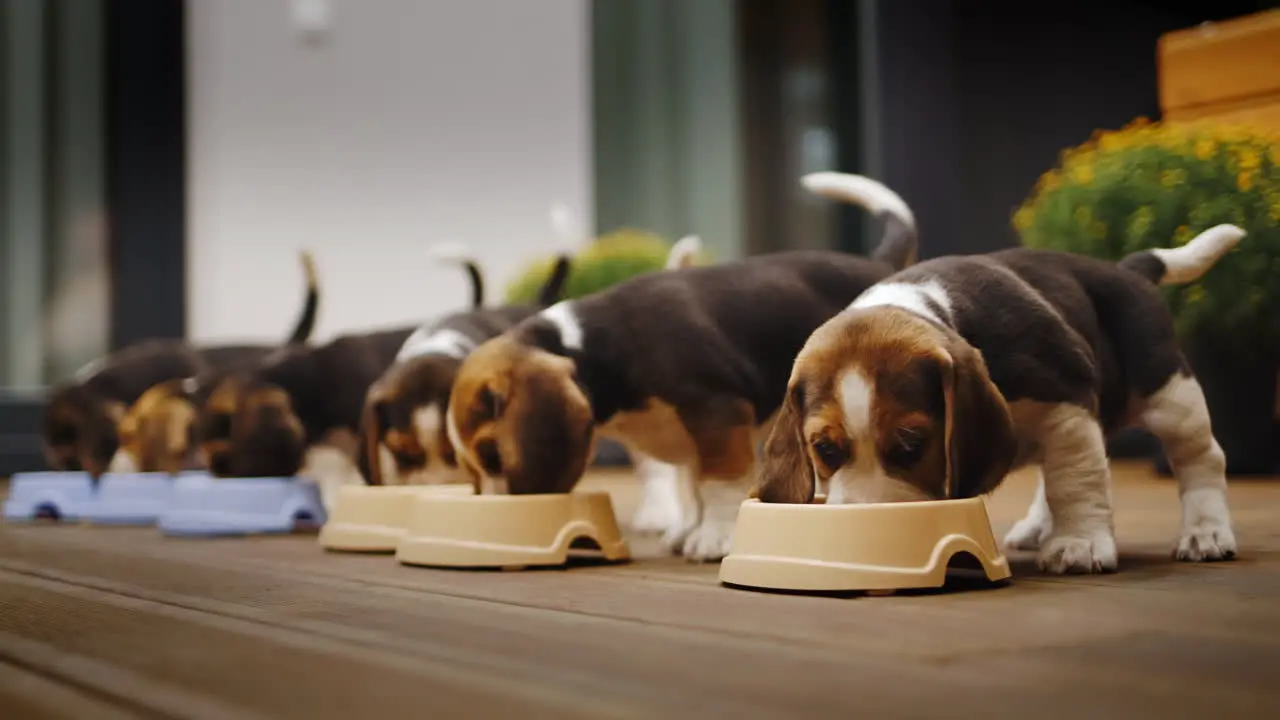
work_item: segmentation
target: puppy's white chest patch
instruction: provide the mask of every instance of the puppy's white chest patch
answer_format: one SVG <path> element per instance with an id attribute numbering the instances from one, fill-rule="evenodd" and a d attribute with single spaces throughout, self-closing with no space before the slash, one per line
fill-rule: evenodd
<path id="1" fill-rule="evenodd" d="M 689 465 L 695 463 L 698 458 L 696 445 L 673 406 L 660 400 L 650 399 L 643 410 L 619 413 L 598 428 L 600 434 L 615 440 L 639 452 L 664 462 L 677 465 Z"/>

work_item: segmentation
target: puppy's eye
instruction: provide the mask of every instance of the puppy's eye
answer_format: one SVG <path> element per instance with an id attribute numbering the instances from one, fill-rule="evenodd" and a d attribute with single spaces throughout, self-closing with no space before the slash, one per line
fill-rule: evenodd
<path id="1" fill-rule="evenodd" d="M 495 420 L 501 416 L 504 409 L 503 398 L 486 385 L 478 391 L 473 407 L 473 422 L 483 422 Z"/>
<path id="2" fill-rule="evenodd" d="M 928 435 L 921 430 L 903 427 L 896 430 L 892 445 L 888 449 L 885 454 L 885 458 L 888 463 L 901 467 L 910 467 L 921 459 L 928 444 Z"/>
<path id="3" fill-rule="evenodd" d="M 827 438 L 821 438 L 813 444 L 814 451 L 818 458 L 827 468 L 832 469 L 839 468 L 847 462 L 848 458 L 847 452 L 836 443 Z"/>

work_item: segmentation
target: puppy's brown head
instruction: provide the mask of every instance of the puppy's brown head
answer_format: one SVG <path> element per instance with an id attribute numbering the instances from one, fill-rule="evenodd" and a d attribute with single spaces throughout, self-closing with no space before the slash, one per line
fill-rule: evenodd
<path id="1" fill-rule="evenodd" d="M 506 481 L 508 492 L 515 494 L 569 492 L 584 472 L 593 450 L 594 422 L 590 401 L 578 381 L 573 360 L 525 345 L 507 333 L 482 344 L 463 362 L 452 391 L 447 418 L 449 436 L 461 462 L 477 476 Z"/>
<path id="2" fill-rule="evenodd" d="M 432 354 L 407 359 L 393 365 L 368 391 L 361 420 L 366 476 L 370 484 L 435 484 L 468 480 L 469 476 L 460 468 L 445 426 L 445 420 L 452 388 L 462 360 L 446 355 Z M 384 450 L 389 456 L 391 467 L 384 469 L 382 455 Z"/>
<path id="3" fill-rule="evenodd" d="M 830 480 L 829 503 L 860 503 L 971 497 L 991 491 L 1005 477 L 1016 451 L 1011 420 L 1003 396 L 990 380 L 981 354 L 956 334 L 897 308 L 873 308 L 844 312 L 815 331 L 795 361 L 785 403 L 765 446 L 758 496 L 765 502 L 803 503 L 813 500 L 816 477 Z"/>
<path id="4" fill-rule="evenodd" d="M 43 443 L 46 460 L 54 470 L 86 471 L 96 476 L 106 471 L 118 445 L 117 424 L 125 412 L 125 403 L 103 397 L 80 384 L 66 384 L 55 390 L 49 401 L 43 421 Z"/>
<path id="5" fill-rule="evenodd" d="M 290 394 L 280 387 L 250 375 L 233 375 L 221 380 L 211 391 L 200 416 L 199 433 L 204 456 L 210 470 L 214 475 L 238 477 L 268 477 L 293 475 L 302 467 L 306 445 L 306 433 L 295 412 Z"/>
<path id="6" fill-rule="evenodd" d="M 195 382 L 194 378 L 168 381 L 149 388 L 126 412 L 118 425 L 119 447 L 111 463 L 110 470 L 118 472 L 138 471 L 175 473 L 194 465 L 197 407 L 190 386 Z"/>

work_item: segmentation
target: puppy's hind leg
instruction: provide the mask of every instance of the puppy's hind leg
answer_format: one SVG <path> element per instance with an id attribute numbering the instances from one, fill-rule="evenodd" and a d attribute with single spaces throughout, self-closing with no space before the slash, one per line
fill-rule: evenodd
<path id="1" fill-rule="evenodd" d="M 662 462 L 632 450 L 631 454 L 635 462 L 636 472 L 643 484 L 641 503 L 631 522 L 631 530 L 638 533 L 662 533 L 668 535 L 678 534 L 687 530 L 687 516 L 689 508 L 685 507 L 685 495 L 681 476 L 683 469 L 676 465 Z"/>
<path id="2" fill-rule="evenodd" d="M 1035 495 L 1025 517 L 1015 523 L 1005 536 L 1004 543 L 1007 548 L 1015 550 L 1038 550 L 1053 531 L 1053 517 L 1046 499 L 1044 474 L 1041 468 Z"/>
<path id="3" fill-rule="evenodd" d="M 1117 553 L 1114 538 L 1109 466 L 1102 427 L 1084 407 L 1065 403 L 1054 407 L 1046 416 L 1039 432 L 1043 449 L 1043 470 L 1045 500 L 1051 515 L 1052 529 L 1041 546 L 1037 562 L 1041 569 L 1054 574 L 1115 571 L 1117 564 Z"/>
<path id="4" fill-rule="evenodd" d="M 1202 389 L 1194 377 L 1175 373 L 1162 388 L 1147 399 L 1141 418 L 1144 426 L 1159 438 L 1178 482 L 1182 508 L 1182 525 L 1173 553 L 1179 561 L 1209 561 L 1231 559 L 1236 555 L 1237 547 L 1226 498 L 1225 455 L 1212 433 L 1210 418 Z"/>

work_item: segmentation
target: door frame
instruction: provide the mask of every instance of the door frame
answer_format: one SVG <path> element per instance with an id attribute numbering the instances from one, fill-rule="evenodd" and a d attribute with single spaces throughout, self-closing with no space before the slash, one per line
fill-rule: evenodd
<path id="1" fill-rule="evenodd" d="M 186 239 L 187 153 L 185 0 L 133 0 L 127 3 L 104 1 L 104 128 L 106 213 L 108 218 L 110 290 L 110 351 L 149 337 L 184 338 L 186 310 Z M 0 478 L 22 470 L 46 469 L 41 448 L 40 423 L 46 402 L 46 392 L 19 395 L 0 389 Z"/>

